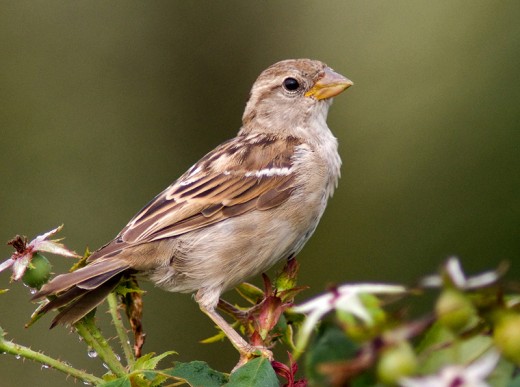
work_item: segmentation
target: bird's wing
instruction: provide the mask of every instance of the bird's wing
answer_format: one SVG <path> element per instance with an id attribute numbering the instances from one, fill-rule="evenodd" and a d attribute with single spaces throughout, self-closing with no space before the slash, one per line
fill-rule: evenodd
<path id="1" fill-rule="evenodd" d="M 148 204 L 134 217 L 114 240 L 92 256 L 92 259 L 117 255 L 123 248 L 157 240 L 178 236 L 253 210 L 266 210 L 277 206 L 287 200 L 295 186 L 294 155 L 303 146 L 299 140 L 293 137 L 281 138 L 265 135 L 250 135 L 237 137 L 222 144 L 204 157 L 176 181 Z"/>

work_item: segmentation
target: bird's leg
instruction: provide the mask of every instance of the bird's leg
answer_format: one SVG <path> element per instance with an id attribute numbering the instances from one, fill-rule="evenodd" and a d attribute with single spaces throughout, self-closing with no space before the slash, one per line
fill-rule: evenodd
<path id="1" fill-rule="evenodd" d="M 211 319 L 224 333 L 238 352 L 240 353 L 240 358 L 239 362 L 235 368 L 236 369 L 251 359 L 256 356 L 262 356 L 268 358 L 270 361 L 273 360 L 273 355 L 271 351 L 265 347 L 261 346 L 253 346 L 250 344 L 237 332 L 233 328 L 223 317 L 218 314 L 214 307 L 208 307 L 199 301 L 199 297 L 196 298 L 202 311 L 211 318 Z"/>

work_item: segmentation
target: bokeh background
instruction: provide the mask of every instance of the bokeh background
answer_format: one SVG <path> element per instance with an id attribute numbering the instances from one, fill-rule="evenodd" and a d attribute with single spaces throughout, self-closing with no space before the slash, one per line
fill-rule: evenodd
<path id="1" fill-rule="evenodd" d="M 32 237 L 65 223 L 66 244 L 81 253 L 87 245 L 93 250 L 115 236 L 136 211 L 208 151 L 236 133 L 251 84 L 262 69 L 279 60 L 296 57 L 319 58 L 356 83 L 336 100 L 329 114 L 329 125 L 339 140 L 343 165 L 341 182 L 316 233 L 300 255 L 300 282 L 311 287 L 300 299 L 315 295 L 329 284 L 348 281 L 386 281 L 410 283 L 422 275 L 433 272 L 450 254 L 458 255 L 469 273 L 493 268 L 502 260 L 513 262 L 509 276 L 519 278 L 520 226 L 520 2 L 451 1 L 304 1 L 201 1 L 111 1 L 5 1 L 0 7 L 0 239 L 7 240 L 18 233 Z M 169 294 L 146 285 L 144 328 L 148 333 L 145 351 L 177 350 L 181 361 L 204 360 L 217 369 L 229 370 L 238 359 L 228 342 L 204 346 L 197 341 L 215 333 L 212 325 L 189 295 Z M 99 374 L 103 369 L 98 359 L 90 359 L 76 335 L 61 327 L 48 331 L 49 317 L 27 330 L 22 328 L 35 306 L 28 301 L 30 291 L 19 284 L 9 284 L 9 273 L 0 273 L 0 288 L 11 288 L 9 294 L 0 296 L 0 325 L 19 342 Z M 1 386 L 63 386 L 75 383 L 55 371 L 41 370 L 39 365 L 1 355 L 0 364 Z M 70 259 L 53 257 L 55 272 L 65 271 L 71 264 Z M 7 258 L 12 250 L 0 245 L 0 257 Z"/>

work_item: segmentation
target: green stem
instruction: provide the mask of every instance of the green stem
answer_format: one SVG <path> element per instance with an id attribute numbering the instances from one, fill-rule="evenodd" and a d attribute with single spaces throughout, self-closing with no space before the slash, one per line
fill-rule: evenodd
<path id="1" fill-rule="evenodd" d="M 128 366 L 132 368 L 135 362 L 135 358 L 132 350 L 127 332 L 123 324 L 118 308 L 117 299 L 115 294 L 111 293 L 107 298 L 110 313 L 122 347 Z"/>
<path id="2" fill-rule="evenodd" d="M 16 344 L 10 341 L 6 341 L 0 336 L 0 352 L 5 352 L 16 356 L 20 356 L 26 359 L 32 360 L 40 363 L 62 372 L 80 380 L 96 385 L 102 384 L 104 380 L 97 377 L 84 371 L 77 369 L 63 362 L 36 351 L 24 346 Z"/>
<path id="3" fill-rule="evenodd" d="M 126 371 L 124 367 L 120 362 L 114 352 L 93 322 L 93 318 L 87 317 L 77 322 L 74 326 L 80 336 L 82 336 L 86 344 L 94 350 L 107 366 L 117 377 L 122 377 L 126 375 Z"/>

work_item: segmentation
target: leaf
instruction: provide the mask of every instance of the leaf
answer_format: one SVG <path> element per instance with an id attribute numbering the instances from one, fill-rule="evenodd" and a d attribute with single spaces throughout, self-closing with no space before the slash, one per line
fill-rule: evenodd
<path id="1" fill-rule="evenodd" d="M 132 387 L 129 377 L 130 376 L 124 376 L 124 377 L 104 383 L 103 383 L 98 386 L 103 387 Z"/>
<path id="2" fill-rule="evenodd" d="M 278 321 L 283 311 L 282 301 L 279 297 L 273 296 L 268 296 L 262 304 L 259 317 L 257 321 L 259 326 L 258 327 L 258 332 L 263 340 L 265 340 L 270 330 L 271 331 Z"/>
<path id="3" fill-rule="evenodd" d="M 466 339 L 456 339 L 454 335 L 438 323 L 433 325 L 427 333 L 424 340 L 420 343 L 417 353 L 426 360 L 420 366 L 419 373 L 424 374 L 430 374 L 435 373 L 440 369 L 451 364 L 468 364 L 474 361 L 488 350 L 493 345 L 493 341 L 489 336 L 479 335 Z"/>
<path id="4" fill-rule="evenodd" d="M 9 289 L 0 289 L 0 294 L 3 294 L 9 291 Z"/>
<path id="5" fill-rule="evenodd" d="M 324 365 L 337 362 L 345 361 L 356 357 L 357 346 L 347 338 L 341 329 L 334 325 L 329 323 L 322 323 L 316 336 L 310 345 L 308 349 L 305 361 L 306 374 L 309 380 L 309 385 L 322 385 L 326 379 L 320 370 Z"/>
<path id="6" fill-rule="evenodd" d="M 69 272 L 72 272 L 77 270 L 85 266 L 86 266 L 88 257 L 92 254 L 91 253 L 88 247 L 87 247 L 84 254 L 79 260 L 79 261 L 74 264 L 69 270 Z"/>
<path id="7" fill-rule="evenodd" d="M 444 344 L 446 342 L 454 340 L 454 335 L 440 324 L 436 323 L 431 326 L 431 327 L 424 335 L 416 350 L 418 354 L 421 354 L 429 348 Z"/>
<path id="8" fill-rule="evenodd" d="M 129 292 L 122 293 L 121 300 L 125 308 L 125 312 L 131 327 L 134 337 L 134 351 L 135 357 L 139 358 L 141 355 L 145 340 L 145 334 L 143 330 L 142 320 L 143 314 L 143 302 L 142 295 L 143 291 L 139 287 L 136 278 L 132 276 L 126 279 L 123 283 L 119 285 L 115 292 L 117 292 L 123 288 Z"/>
<path id="9" fill-rule="evenodd" d="M 130 382 L 132 387 L 156 387 L 161 385 L 168 377 L 168 376 L 161 374 L 160 371 L 154 371 L 149 370 L 145 371 L 137 371 L 130 374 Z"/>
<path id="10" fill-rule="evenodd" d="M 493 371 L 487 380 L 491 386 L 499 387 L 506 387 L 504 386 L 513 387 L 520 387 L 520 375 L 516 380 L 516 385 L 515 382 L 512 378 L 515 372 L 515 365 L 502 357 Z"/>
<path id="11" fill-rule="evenodd" d="M 168 351 L 154 357 L 155 353 L 153 352 L 144 355 L 137 360 L 132 368 L 134 371 L 141 370 L 154 370 L 157 366 L 160 361 L 161 360 L 166 357 L 173 354 L 178 354 L 174 351 Z"/>
<path id="12" fill-rule="evenodd" d="M 116 293 L 124 297 L 132 293 L 136 293 L 141 294 L 145 292 L 139 287 L 139 286 L 135 280 L 129 279 L 125 281 L 123 281 L 119 284 L 115 290 Z"/>
<path id="13" fill-rule="evenodd" d="M 264 299 L 264 292 L 259 288 L 249 283 L 244 282 L 235 287 L 235 289 L 243 298 L 249 302 L 254 305 L 258 303 L 258 301 Z"/>
<path id="14" fill-rule="evenodd" d="M 174 362 L 174 367 L 163 371 L 162 373 L 185 381 L 188 384 L 193 387 L 219 387 L 224 385 L 228 381 L 228 377 L 222 373 L 214 370 L 209 367 L 206 362 L 200 361 L 193 361 L 188 363 Z"/>
<path id="15" fill-rule="evenodd" d="M 281 271 L 280 271 L 275 279 L 275 287 L 279 293 L 281 292 L 293 289 L 296 287 L 297 280 L 297 276 L 299 269 L 299 264 L 296 259 L 289 259 L 286 263 Z M 287 299 L 282 299 L 285 301 Z"/>
<path id="16" fill-rule="evenodd" d="M 520 387 L 520 375 L 519 375 L 512 380 L 510 382 L 507 386 L 508 387 Z"/>
<path id="17" fill-rule="evenodd" d="M 200 343 L 205 344 L 209 344 L 222 341 L 227 337 L 226 334 L 222 331 L 220 331 L 220 332 L 208 338 L 201 340 L 200 339 Z"/>
<path id="18" fill-rule="evenodd" d="M 301 292 L 306 290 L 309 289 L 309 286 L 300 286 L 288 289 L 282 291 L 277 294 L 282 300 L 284 302 L 293 302 L 294 298 Z"/>
<path id="19" fill-rule="evenodd" d="M 229 383 L 224 386 L 228 387 L 279 387 L 279 382 L 275 373 L 270 363 L 266 358 L 259 357 L 250 361 L 233 373 L 231 374 Z"/>

